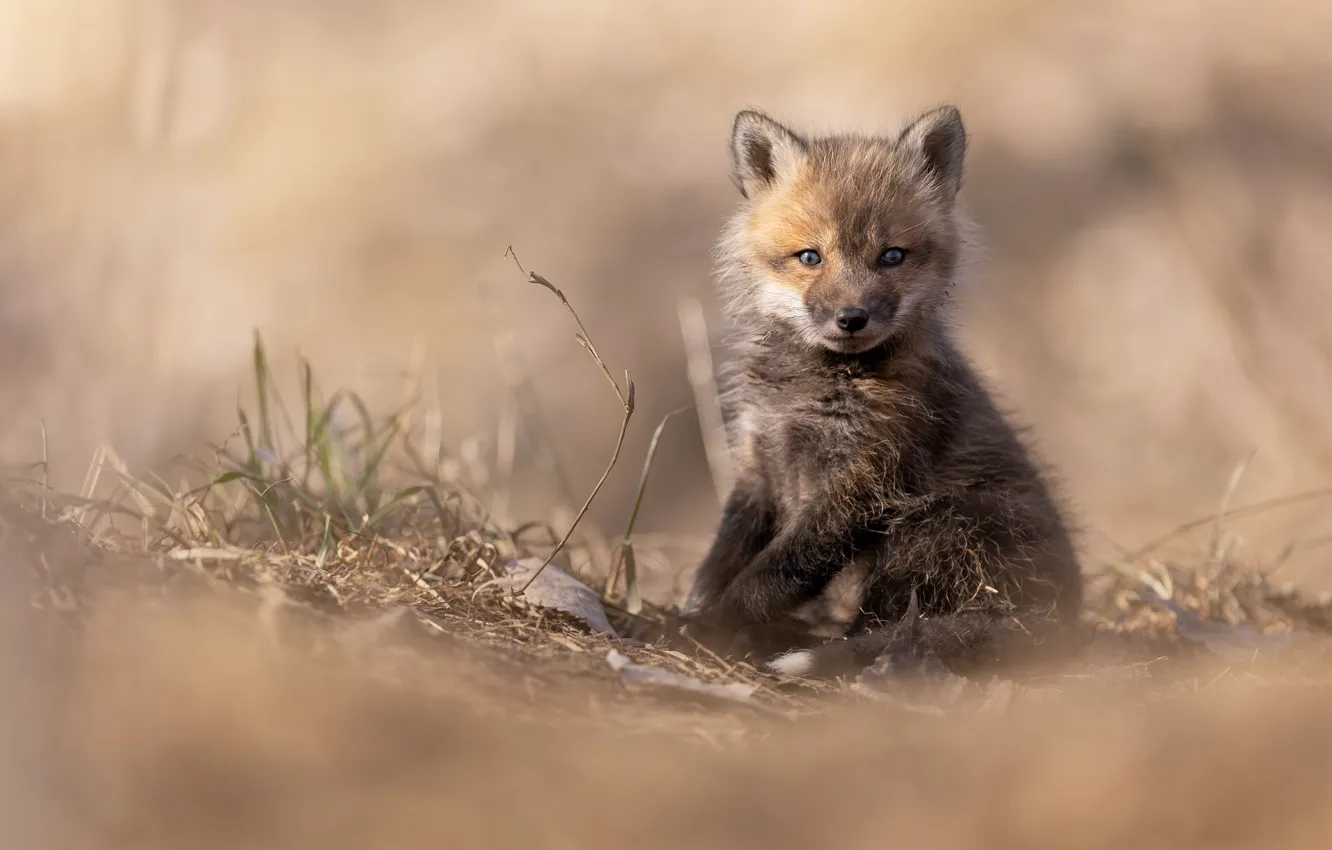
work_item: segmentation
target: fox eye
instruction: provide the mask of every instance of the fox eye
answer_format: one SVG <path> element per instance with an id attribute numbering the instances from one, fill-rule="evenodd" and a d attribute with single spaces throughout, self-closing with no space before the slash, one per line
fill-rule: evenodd
<path id="1" fill-rule="evenodd" d="M 819 253 L 812 249 L 806 249 L 799 252 L 795 255 L 799 262 L 807 266 L 815 266 L 821 264 L 821 257 Z"/>
<path id="2" fill-rule="evenodd" d="M 881 266 L 894 266 L 898 265 L 904 261 L 906 253 L 903 249 L 894 247 L 888 249 L 883 252 L 878 261 Z"/>

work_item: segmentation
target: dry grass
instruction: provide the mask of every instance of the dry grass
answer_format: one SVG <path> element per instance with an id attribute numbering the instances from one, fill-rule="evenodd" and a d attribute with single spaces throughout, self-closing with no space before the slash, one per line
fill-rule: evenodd
<path id="1" fill-rule="evenodd" d="M 52 777 L 48 831 L 84 847 L 424 846 L 446 832 L 454 847 L 566 846 L 569 841 L 633 841 L 636 846 L 882 846 L 884 830 L 935 846 L 1209 846 L 1220 835 L 1236 846 L 1308 847 L 1327 817 L 1290 801 L 1315 801 L 1322 783 L 1332 606 L 1239 568 L 1221 543 L 1228 498 L 1215 521 L 1214 546 L 1188 564 L 1141 550 L 1093 578 L 1087 615 L 1088 652 L 1077 665 L 1019 683 L 941 678 L 916 689 L 786 680 L 716 656 L 693 641 L 663 603 L 640 598 L 633 529 L 654 458 L 649 451 L 623 537 L 613 546 L 586 528 L 506 527 L 493 519 L 452 455 L 431 441 L 410 380 L 402 408 L 379 418 L 351 391 L 324 396 L 308 363 L 300 366 L 298 406 L 283 403 L 261 341 L 255 339 L 253 399 L 238 409 L 236 433 L 206 461 L 181 460 L 175 488 L 163 476 L 134 474 L 109 448 L 97 452 L 81 494 L 61 495 L 45 486 L 47 460 L 9 475 L 0 516 L 5 581 L 31 580 L 22 617 L 42 673 L 14 679 L 47 712 L 16 718 L 61 742 L 38 754 Z M 529 604 L 505 568 L 519 558 L 535 558 L 597 587 L 620 638 L 594 631 L 575 616 Z M 613 654 L 732 696 L 633 684 L 608 663 Z M 622 390 L 578 322 L 581 342 L 610 381 L 629 421 L 633 384 Z M 1152 798 L 1187 782 L 1195 819 Z"/>
<path id="2" fill-rule="evenodd" d="M 579 328 L 576 336 L 613 388 L 624 415 L 610 463 L 563 533 L 542 522 L 506 528 L 490 516 L 483 496 L 470 491 L 460 460 L 430 436 L 417 376 L 408 376 L 400 409 L 378 417 L 356 393 L 343 389 L 325 397 L 308 362 L 299 361 L 299 405 L 285 404 L 261 340 L 254 338 L 252 399 L 237 408 L 237 427 L 228 443 L 213 448 L 211 463 L 184 457 L 172 471 L 182 483 L 172 488 L 161 474 L 136 475 L 107 447 L 96 452 L 79 495 L 55 493 L 47 484 L 48 459 L 7 476 L 7 498 L 13 510 L 39 513 L 22 522 L 67 529 L 93 551 L 136 566 L 133 581 L 166 588 L 182 581 L 255 593 L 325 620 L 401 616 L 432 635 L 458 640 L 525 665 L 566 665 L 612 679 L 605 657 L 612 648 L 635 660 L 714 683 L 754 688 L 753 704 L 795 715 L 822 709 L 832 691 L 846 697 L 848 689 L 817 683 L 779 680 L 742 662 L 721 659 L 693 640 L 666 600 L 643 600 L 633 533 L 667 415 L 653 433 L 623 537 L 610 542 L 578 524 L 617 462 L 633 412 L 634 386 L 627 373 L 623 389 L 613 377 L 568 298 L 544 278 L 519 266 L 526 278 L 558 295 Z M 1273 588 L 1261 570 L 1239 568 L 1224 546 L 1223 525 L 1231 511 L 1228 491 L 1218 516 L 1188 523 L 1092 577 L 1085 620 L 1089 650 L 1082 668 L 1022 684 L 1036 691 L 1058 690 L 1071 682 L 1157 682 L 1162 692 L 1198 687 L 1212 660 L 1220 675 L 1241 675 L 1230 662 L 1247 652 L 1244 677 L 1285 679 L 1315 677 L 1332 623 L 1332 599 L 1308 600 L 1289 584 Z M 526 603 L 522 593 L 551 563 L 602 592 L 602 602 L 621 637 L 591 631 L 577 617 Z M 88 569 L 81 558 L 47 558 L 38 607 L 67 611 L 125 576 Z M 1201 526 L 1216 526 L 1208 552 L 1185 563 L 1161 559 L 1163 543 Z M 994 684 L 971 683 L 967 694 L 947 693 L 952 706 L 988 704 Z M 539 558 L 536 573 L 518 584 L 507 579 L 507 568 L 521 558 Z M 1319 491 L 1255 507 L 1265 509 L 1325 494 Z M 1000 685 L 1006 700 L 1013 683 Z"/>
<path id="3" fill-rule="evenodd" d="M 109 535 L 91 546 L 83 529 L 41 520 L 38 511 L 8 507 L 0 518 L 7 581 L 28 566 L 40 580 L 24 651 L 40 674 L 11 680 L 12 692 L 38 707 L 19 729 L 42 732 L 32 768 L 49 780 L 27 788 L 43 803 L 29 846 L 117 848 L 565 847 L 599 842 L 642 847 L 882 847 L 885 840 L 934 847 L 1321 847 L 1328 828 L 1328 677 L 1251 665 L 1217 671 L 1170 651 L 1182 647 L 1124 584 L 1104 597 L 1096 618 L 1154 638 L 1170 658 L 1153 663 L 1094 660 L 1055 679 L 1029 684 L 977 683 L 911 703 L 864 698 L 853 691 L 794 692 L 742 665 L 592 636 L 572 621 L 530 610 L 510 596 L 474 593 L 467 577 L 431 579 L 428 594 L 401 569 L 413 544 L 340 543 L 327 567 L 339 597 L 307 598 L 312 584 L 297 554 L 213 560 L 118 550 Z M 638 660 L 713 681 L 758 685 L 754 706 L 625 689 L 603 659 L 612 646 Z M 1180 600 L 1192 610 L 1220 614 L 1243 605 L 1256 583 L 1224 569 L 1208 574 L 1170 570 Z M 1310 614 L 1284 597 L 1266 597 L 1262 626 L 1312 625 Z M 398 616 L 352 616 L 350 600 L 405 603 Z"/>

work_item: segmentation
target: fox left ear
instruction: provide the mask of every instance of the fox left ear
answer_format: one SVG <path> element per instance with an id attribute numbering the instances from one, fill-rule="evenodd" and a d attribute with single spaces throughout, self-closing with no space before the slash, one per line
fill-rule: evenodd
<path id="1" fill-rule="evenodd" d="M 789 175 L 807 152 L 807 143 L 793 131 L 757 110 L 744 110 L 737 115 L 733 125 L 731 143 L 733 176 L 744 198 L 751 198 L 769 187 L 779 179 Z"/>
<path id="2" fill-rule="evenodd" d="M 936 178 L 951 201 L 960 188 L 967 137 L 959 109 L 952 105 L 943 105 L 921 115 L 903 130 L 898 143 L 916 151 L 921 155 L 925 169 Z"/>

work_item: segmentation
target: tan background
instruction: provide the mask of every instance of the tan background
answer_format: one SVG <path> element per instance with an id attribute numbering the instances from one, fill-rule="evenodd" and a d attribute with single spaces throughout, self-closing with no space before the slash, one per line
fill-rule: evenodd
<path id="1" fill-rule="evenodd" d="M 506 245 L 568 292 L 612 368 L 633 369 L 641 406 L 623 461 L 591 517 L 608 530 L 622 525 L 650 431 L 664 412 L 691 401 L 675 307 L 681 296 L 700 296 L 720 337 L 709 277 L 711 242 L 736 196 L 727 179 L 726 136 L 735 109 L 756 104 L 809 129 L 892 127 L 907 114 L 945 99 L 960 104 L 974 139 L 965 196 L 985 233 L 985 258 L 964 300 L 963 338 L 1063 475 L 1095 561 L 1110 539 L 1131 547 L 1184 520 L 1214 511 L 1237 464 L 1254 455 L 1233 500 L 1240 505 L 1326 484 L 1331 450 L 1332 7 L 1320 2 L 1211 0 L 942 0 L 918 2 L 429 3 L 400 0 L 272 0 L 264 4 L 151 0 L 10 0 L 0 5 L 0 445 L 5 460 L 34 460 L 44 416 L 60 481 L 78 483 L 95 442 L 105 439 L 134 461 L 154 463 L 228 433 L 257 326 L 278 357 L 305 350 L 328 385 L 349 384 L 389 405 L 416 344 L 436 366 L 447 437 L 492 467 L 510 394 L 496 364 L 496 329 L 511 335 L 575 491 L 594 484 L 619 425 L 616 406 L 552 296 L 525 284 L 504 254 Z M 717 511 L 695 422 L 682 418 L 664 439 L 642 529 L 707 532 Z M 1323 502 L 1233 525 L 1255 562 L 1330 530 Z M 552 480 L 519 441 L 512 513 L 544 514 Z M 1311 547 L 1284 570 L 1292 579 L 1327 582 L 1326 551 Z"/>

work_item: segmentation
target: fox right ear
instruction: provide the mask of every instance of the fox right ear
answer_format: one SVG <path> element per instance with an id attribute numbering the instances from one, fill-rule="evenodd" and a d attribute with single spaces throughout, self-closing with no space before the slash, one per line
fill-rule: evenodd
<path id="1" fill-rule="evenodd" d="M 769 187 L 779 178 L 790 173 L 803 157 L 807 149 L 807 143 L 791 130 L 755 110 L 744 110 L 737 114 L 733 127 L 731 145 L 733 176 L 743 196 L 749 198 Z"/>
<path id="2" fill-rule="evenodd" d="M 955 106 L 946 104 L 920 115 L 901 133 L 900 142 L 917 153 L 926 173 L 933 175 L 950 199 L 958 192 L 961 181 L 967 136 L 959 110 Z"/>

